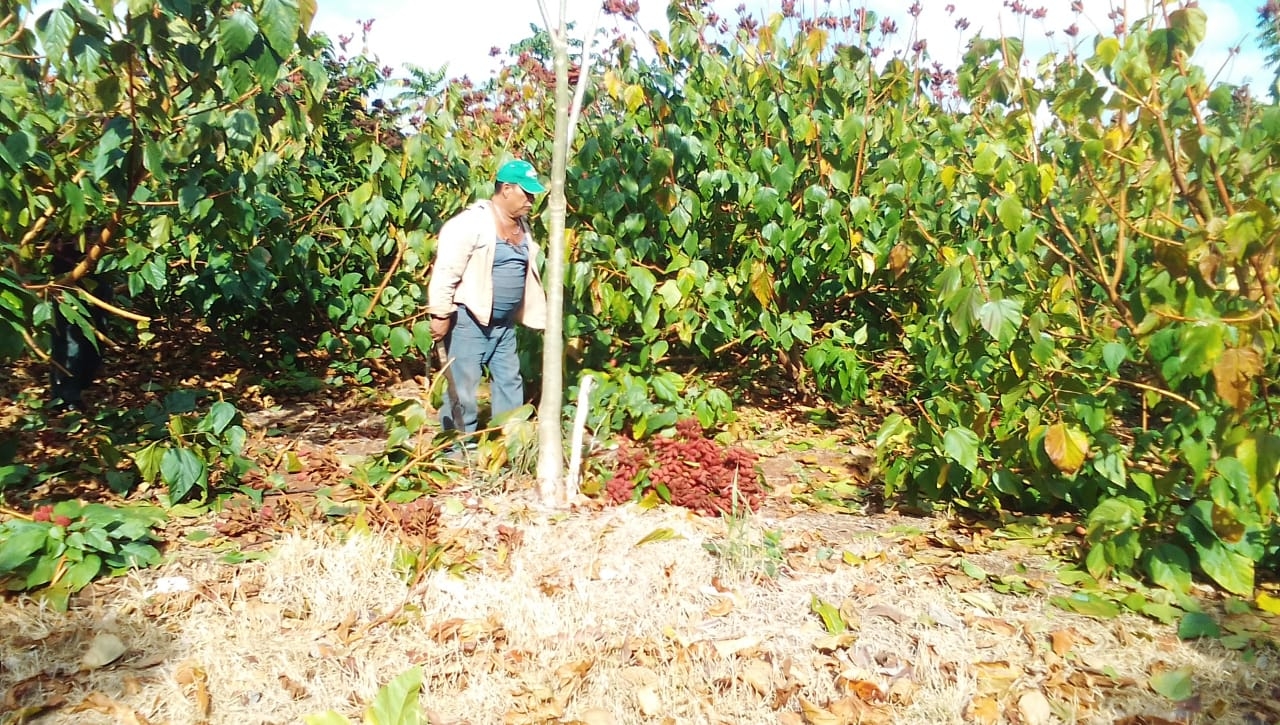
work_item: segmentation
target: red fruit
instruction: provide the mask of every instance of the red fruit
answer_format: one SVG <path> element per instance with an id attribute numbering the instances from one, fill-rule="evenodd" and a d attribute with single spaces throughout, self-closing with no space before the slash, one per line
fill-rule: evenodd
<path id="1" fill-rule="evenodd" d="M 65 527 L 69 526 L 72 522 L 70 518 L 66 516 L 62 515 L 58 515 L 53 518 L 53 523 L 58 526 Z"/>
<path id="2" fill-rule="evenodd" d="M 51 520 L 52 510 L 52 506 L 43 506 L 34 510 L 32 515 L 33 521 L 40 522 L 47 522 Z"/>

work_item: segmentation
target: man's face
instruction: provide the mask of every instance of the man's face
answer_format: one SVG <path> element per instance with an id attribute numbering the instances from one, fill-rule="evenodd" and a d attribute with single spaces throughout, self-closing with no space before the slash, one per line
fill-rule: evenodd
<path id="1" fill-rule="evenodd" d="M 518 217 L 527 216 L 531 210 L 535 198 L 533 194 L 526 192 L 517 184 L 505 184 L 501 193 L 504 203 L 505 210 L 513 216 Z"/>

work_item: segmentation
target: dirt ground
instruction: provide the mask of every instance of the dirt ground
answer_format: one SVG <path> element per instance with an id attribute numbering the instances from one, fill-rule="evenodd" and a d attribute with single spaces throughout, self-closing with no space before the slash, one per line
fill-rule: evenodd
<path id="1" fill-rule="evenodd" d="M 381 403 L 267 406 L 250 417 L 253 426 L 283 429 L 272 441 L 293 451 L 304 465 L 288 474 L 291 494 L 170 523 L 163 566 L 90 585 L 63 614 L 25 596 L 0 603 L 0 723 L 208 723 L 244 725 L 292 722 L 331 709 L 356 719 L 380 686 L 415 665 L 423 670 L 422 706 L 431 724 L 614 723 L 905 723 L 1121 723 L 1280 723 L 1280 679 L 1273 619 L 1229 607 L 1204 590 L 1205 605 L 1232 632 L 1249 634 L 1248 646 L 1229 648 L 1222 639 L 1181 640 L 1175 626 L 1131 615 L 1094 619 L 1049 603 L 1074 591 L 1061 583 L 1073 524 L 1039 519 L 998 531 L 940 516 L 907 516 L 877 503 L 863 432 L 820 411 L 745 411 L 734 433 L 756 451 L 772 494 L 761 512 L 710 520 L 670 507 L 609 506 L 589 499 L 568 512 L 540 508 L 527 478 L 467 479 L 425 502 L 388 511 L 339 483 L 354 462 L 380 448 Z"/>

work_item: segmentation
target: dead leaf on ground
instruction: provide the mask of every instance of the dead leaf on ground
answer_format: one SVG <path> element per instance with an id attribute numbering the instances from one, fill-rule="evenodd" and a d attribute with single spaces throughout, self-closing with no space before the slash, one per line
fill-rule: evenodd
<path id="1" fill-rule="evenodd" d="M 661 699 L 656 690 L 653 686 L 646 686 L 635 691 L 635 695 L 638 707 L 641 713 L 646 717 L 653 717 L 661 710 Z"/>
<path id="2" fill-rule="evenodd" d="M 577 720 L 571 721 L 569 725 L 577 724 L 584 725 L 616 725 L 616 718 L 608 711 L 598 708 L 594 708 L 583 711 Z"/>
<path id="3" fill-rule="evenodd" d="M 733 599 L 729 597 L 719 597 L 716 603 L 709 608 L 707 612 L 707 616 L 714 618 L 726 616 L 734 610 L 735 606 Z"/>
<path id="4" fill-rule="evenodd" d="M 773 680 L 773 668 L 771 664 L 759 659 L 748 660 L 742 667 L 739 676 L 741 680 L 762 697 L 767 697 L 774 693 Z"/>
<path id="5" fill-rule="evenodd" d="M 805 722 L 803 717 L 799 713 L 788 711 L 779 713 L 778 719 L 779 725 L 804 725 Z"/>
<path id="6" fill-rule="evenodd" d="M 1021 695 L 1017 702 L 1018 711 L 1024 725 L 1048 725 L 1053 716 L 1050 704 L 1045 696 L 1039 690 L 1029 690 Z"/>
<path id="7" fill-rule="evenodd" d="M 850 679 L 842 675 L 837 677 L 836 682 L 837 687 L 849 695 L 855 696 L 860 700 L 867 703 L 883 703 L 886 699 L 886 694 L 879 684 L 866 679 Z"/>
<path id="8" fill-rule="evenodd" d="M 1003 695 L 1022 674 L 1022 670 L 1005 661 L 981 662 L 974 664 L 977 682 L 977 690 L 980 695 Z"/>
<path id="9" fill-rule="evenodd" d="M 722 658 L 728 658 L 735 655 L 744 654 L 756 649 L 763 641 L 760 637 L 752 636 L 747 636 L 738 638 L 725 640 L 717 640 L 711 643 L 716 651 Z"/>
<path id="10" fill-rule="evenodd" d="M 1001 720 L 1001 709 L 998 701 L 991 697 L 977 697 L 971 701 L 966 713 L 966 718 L 980 725 L 995 725 Z"/>
<path id="11" fill-rule="evenodd" d="M 807 724 L 812 725 L 849 725 L 841 717 L 830 710 L 816 705 L 803 698 L 800 698 L 801 711 Z"/>
<path id="12" fill-rule="evenodd" d="M 308 691 L 306 687 L 291 678 L 287 675 L 281 674 L 278 679 L 281 686 L 290 696 L 293 700 L 299 700 L 308 696 Z"/>
<path id="13" fill-rule="evenodd" d="M 111 698 L 100 692 L 91 692 L 74 710 L 74 712 L 84 712 L 91 711 L 109 715 L 120 725 L 150 725 L 149 721 L 144 717 L 140 715 L 132 708 Z"/>
<path id="14" fill-rule="evenodd" d="M 120 638 L 113 634 L 107 633 L 99 633 L 94 638 L 81 660 L 81 669 L 86 671 L 101 668 L 115 661 L 127 651 L 127 647 Z"/>
<path id="15" fill-rule="evenodd" d="M 211 708 L 211 699 L 208 690 L 208 679 L 206 671 L 196 663 L 188 661 L 180 665 L 174 675 L 175 681 L 185 689 L 189 688 L 192 690 L 191 694 L 198 716 L 202 718 L 207 718 Z"/>
<path id="16" fill-rule="evenodd" d="M 1060 657 L 1066 656 L 1071 650 L 1075 642 L 1075 636 L 1073 631 L 1069 630 L 1056 630 L 1051 635 L 1051 644 L 1053 652 Z"/>
<path id="17" fill-rule="evenodd" d="M 865 611 L 864 616 L 869 617 L 881 617 L 889 619 L 896 624 L 901 624 L 908 619 L 906 614 L 896 608 L 886 605 L 877 605 Z M 842 614 L 844 610 L 842 605 Z"/>

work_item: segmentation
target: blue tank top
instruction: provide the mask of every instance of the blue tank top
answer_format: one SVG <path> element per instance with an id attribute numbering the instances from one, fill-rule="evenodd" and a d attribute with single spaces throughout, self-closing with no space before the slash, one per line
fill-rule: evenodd
<path id="1" fill-rule="evenodd" d="M 529 248 L 524 238 L 517 244 L 511 244 L 499 238 L 496 245 L 492 274 L 493 284 L 493 301 L 492 318 L 495 323 L 510 323 L 523 301 L 528 264 Z"/>

